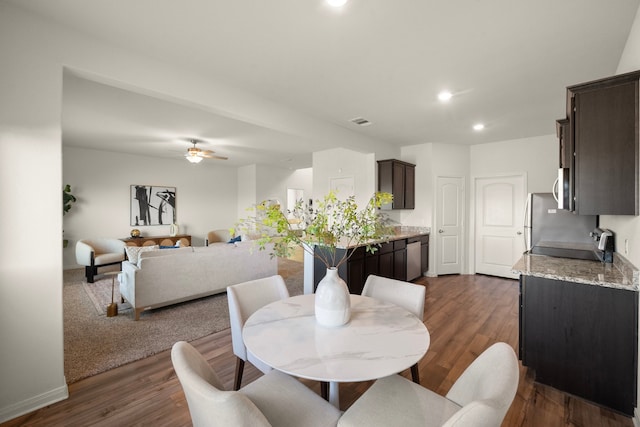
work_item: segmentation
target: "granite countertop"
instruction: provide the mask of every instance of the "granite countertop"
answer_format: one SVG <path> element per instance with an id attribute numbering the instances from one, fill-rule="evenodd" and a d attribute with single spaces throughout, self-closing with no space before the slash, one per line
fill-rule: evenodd
<path id="1" fill-rule="evenodd" d="M 422 227 L 404 226 L 400 226 L 395 228 L 395 234 L 391 236 L 389 240 L 395 240 L 423 235 L 430 234 L 430 227 Z"/>
<path id="2" fill-rule="evenodd" d="M 371 245 L 384 242 L 397 240 L 409 238 L 422 235 L 426 235 L 430 234 L 431 228 L 427 227 L 403 226 L 395 227 L 394 234 L 388 236 L 384 238 L 363 243 L 359 244 L 353 244 L 349 245 L 348 243 L 340 244 L 340 243 L 336 246 L 341 249 L 347 249 L 356 247 L 361 246 Z"/>
<path id="3" fill-rule="evenodd" d="M 608 287 L 634 291 L 639 291 L 639 271 L 625 258 L 615 253 L 613 263 L 603 263 L 599 261 L 582 260 L 531 254 L 525 253 L 521 258 L 512 268 L 513 273 L 531 276 Z"/>

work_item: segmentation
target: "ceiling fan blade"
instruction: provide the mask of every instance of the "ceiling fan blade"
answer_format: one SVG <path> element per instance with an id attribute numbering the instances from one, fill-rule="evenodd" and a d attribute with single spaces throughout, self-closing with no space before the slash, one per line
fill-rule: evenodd
<path id="1" fill-rule="evenodd" d="M 223 160 L 227 160 L 229 158 L 222 156 L 214 155 L 215 152 L 211 150 L 204 150 L 196 147 L 196 144 L 201 141 L 193 140 L 189 140 L 194 146 L 187 149 L 187 154 L 185 154 L 185 158 L 193 157 L 206 158 L 210 158 Z"/>
<path id="2" fill-rule="evenodd" d="M 214 156 L 213 151 L 207 150 L 210 152 L 202 152 L 198 154 L 200 157 L 207 158 L 219 159 L 223 160 L 227 160 L 229 158 L 222 156 L 215 155 Z"/>

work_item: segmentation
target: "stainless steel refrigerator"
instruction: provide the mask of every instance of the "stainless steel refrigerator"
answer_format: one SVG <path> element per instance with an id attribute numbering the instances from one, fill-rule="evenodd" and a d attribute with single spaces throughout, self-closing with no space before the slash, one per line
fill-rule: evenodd
<path id="1" fill-rule="evenodd" d="M 592 230 L 598 227 L 598 215 L 577 215 L 569 211 L 558 208 L 558 204 L 552 193 L 529 193 L 525 213 L 525 246 L 529 253 L 570 258 L 595 259 L 594 249 L 598 247 L 591 234 Z"/>

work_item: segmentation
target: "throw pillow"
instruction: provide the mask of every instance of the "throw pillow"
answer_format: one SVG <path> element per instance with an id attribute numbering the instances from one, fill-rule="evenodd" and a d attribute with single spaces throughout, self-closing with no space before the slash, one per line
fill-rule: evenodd
<path id="1" fill-rule="evenodd" d="M 126 246 L 125 249 L 127 256 L 128 260 L 133 264 L 137 264 L 139 259 L 139 254 L 142 252 L 157 250 L 159 249 L 159 245 L 154 245 L 150 246 L 145 246 L 141 247 L 131 246 Z"/>

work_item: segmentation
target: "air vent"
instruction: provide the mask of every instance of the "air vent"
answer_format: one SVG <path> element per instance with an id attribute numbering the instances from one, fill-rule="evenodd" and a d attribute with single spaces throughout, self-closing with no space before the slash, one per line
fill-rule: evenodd
<path id="1" fill-rule="evenodd" d="M 366 126 L 371 125 L 371 122 L 366 119 L 362 118 L 363 117 L 359 117 L 350 120 L 351 122 L 360 126 Z"/>

